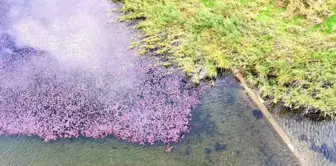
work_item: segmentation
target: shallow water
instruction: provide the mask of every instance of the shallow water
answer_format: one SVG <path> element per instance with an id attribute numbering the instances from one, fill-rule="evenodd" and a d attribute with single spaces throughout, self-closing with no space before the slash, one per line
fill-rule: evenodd
<path id="1" fill-rule="evenodd" d="M 171 145 L 174 147 L 171 154 L 164 152 L 165 145 L 140 145 L 128 143 L 118 140 L 111 136 L 101 140 L 97 140 L 84 138 L 74 139 L 65 139 L 44 143 L 38 137 L 10 136 L 0 136 L 0 165 L 298 165 L 297 161 L 289 150 L 273 132 L 262 117 L 253 116 L 253 112 L 256 108 L 247 97 L 239 86 L 235 84 L 231 76 L 218 80 L 214 88 L 207 90 L 201 99 L 202 103 L 193 114 L 192 125 L 191 132 L 179 143 Z"/>
<path id="2" fill-rule="evenodd" d="M 191 131 L 178 143 L 172 144 L 173 148 L 171 153 L 164 152 L 165 145 L 138 145 L 119 140 L 112 136 L 99 140 L 86 138 L 68 139 L 60 139 L 46 143 L 38 137 L 16 136 L 0 136 L 0 165 L 110 165 L 298 165 L 297 161 L 288 149 L 267 124 L 260 112 L 252 103 L 244 93 L 242 88 L 237 84 L 231 76 L 227 76 L 218 80 L 213 88 L 206 91 L 202 96 L 201 103 L 192 114 Z M 25 64 L 27 71 L 40 71 L 29 67 L 34 66 L 38 69 L 48 68 L 45 75 L 57 73 L 63 77 L 64 82 L 76 83 L 62 76 L 62 71 L 67 71 L 71 74 L 73 70 L 79 68 L 83 77 L 78 77 L 79 81 L 85 82 L 88 73 L 92 73 L 98 79 L 105 70 L 113 71 L 118 81 L 109 82 L 119 89 L 131 88 L 137 82 L 136 75 L 128 75 L 124 68 L 132 68 L 133 63 L 136 59 L 135 52 L 127 49 L 132 35 L 125 24 L 105 24 L 109 18 L 106 13 L 107 4 L 101 1 L 96 9 L 94 1 L 82 1 L 81 5 L 73 7 L 82 10 L 75 13 L 74 19 L 81 12 L 85 12 L 83 20 L 67 20 L 69 13 L 63 12 L 59 13 L 53 11 L 51 15 L 41 20 L 43 24 L 30 19 L 22 19 L 17 22 L 13 20 L 14 28 L 7 31 L 12 35 L 33 47 L 45 50 L 56 56 L 44 63 L 40 60 L 33 61 L 35 65 Z M 51 4 L 45 8 L 39 8 L 40 3 L 36 5 L 38 10 L 26 11 L 34 13 L 43 13 L 54 6 L 51 0 Z M 22 76 L 23 72 L 16 72 L 18 76 L 12 75 L 19 84 L 24 81 Z M 34 33 L 26 33 L 27 27 L 38 24 L 37 28 L 32 28 Z M 53 30 L 57 29 L 55 34 L 47 27 L 51 21 Z M 54 23 L 53 17 L 64 14 Z M 67 5 L 63 4 L 65 11 L 70 11 Z M 71 25 L 71 31 L 67 31 L 67 26 Z M 83 30 L 73 34 L 78 28 Z M 37 36 L 42 40 L 33 40 Z M 74 5 L 80 1 L 73 0 Z M 84 42 L 83 38 L 92 42 Z M 70 94 L 74 91 L 65 91 Z"/>
<path id="3" fill-rule="evenodd" d="M 292 142 L 295 147 L 303 154 L 304 160 L 312 165 L 327 166 L 336 165 L 336 122 L 335 120 L 319 122 L 314 122 L 308 119 L 300 118 L 296 116 L 278 115 L 277 120 L 278 122 L 288 135 L 292 138 Z"/>

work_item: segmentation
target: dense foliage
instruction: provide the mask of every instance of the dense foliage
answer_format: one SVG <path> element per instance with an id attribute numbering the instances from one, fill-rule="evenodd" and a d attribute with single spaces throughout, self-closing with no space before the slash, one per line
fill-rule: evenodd
<path id="1" fill-rule="evenodd" d="M 139 49 L 141 54 L 152 54 L 163 57 L 166 61 L 167 65 L 176 64 L 188 74 L 197 82 L 206 74 L 207 78 L 216 78 L 219 71 L 239 69 L 249 81 L 250 85 L 255 87 L 263 97 L 290 108 L 302 110 L 306 113 L 311 112 L 321 111 L 322 115 L 335 117 L 336 113 L 336 28 L 336 1 L 332 0 L 319 1 L 307 0 L 279 0 L 275 1 L 265 0 L 174 0 L 122 0 L 122 6 L 123 15 L 121 21 L 137 21 L 135 28 L 140 30 L 141 40 L 133 44 Z"/>

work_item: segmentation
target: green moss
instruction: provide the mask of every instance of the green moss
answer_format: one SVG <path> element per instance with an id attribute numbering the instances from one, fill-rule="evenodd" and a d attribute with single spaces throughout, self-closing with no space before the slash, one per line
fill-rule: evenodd
<path id="1" fill-rule="evenodd" d="M 202 0 L 203 5 L 205 5 L 207 7 L 215 7 L 216 5 L 216 1 L 214 0 Z"/>
<path id="2" fill-rule="evenodd" d="M 329 33 L 329 34 L 333 32 L 334 28 L 334 27 L 336 24 L 336 15 L 334 15 L 331 17 L 326 21 L 322 24 L 325 28 L 324 27 L 324 32 Z"/>
<path id="3" fill-rule="evenodd" d="M 267 4 L 262 0 L 186 0 L 182 1 L 176 0 L 124 0 L 122 9 L 125 14 L 121 17 L 121 21 L 128 21 L 139 20 L 135 28 L 140 29 L 140 41 L 135 45 L 142 54 L 155 54 L 163 56 L 172 64 L 176 64 L 198 83 L 199 73 L 202 69 L 206 69 L 207 77 L 215 79 L 218 75 L 219 69 L 231 70 L 238 69 L 245 75 L 251 85 L 260 90 L 262 95 L 273 99 L 275 103 L 280 102 L 291 108 L 306 108 L 310 110 L 321 110 L 325 115 L 336 116 L 336 48 L 335 28 L 336 16 L 326 17 L 324 22 L 316 26 L 309 17 L 295 14 L 291 17 L 285 8 L 279 7 L 271 1 Z M 326 0 L 323 10 L 331 12 L 336 6 L 334 0 Z"/>
<path id="4" fill-rule="evenodd" d="M 336 27 L 335 29 L 336 21 L 336 9 L 334 9 L 334 14 L 330 17 L 326 19 L 326 20 L 319 24 L 314 26 L 313 29 L 313 30 L 318 31 L 319 29 L 322 33 L 327 34 L 335 33 Z"/>

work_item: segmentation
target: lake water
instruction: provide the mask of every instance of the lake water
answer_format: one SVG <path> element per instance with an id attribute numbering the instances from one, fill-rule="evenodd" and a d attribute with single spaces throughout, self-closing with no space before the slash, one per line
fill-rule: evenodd
<path id="1" fill-rule="evenodd" d="M 336 165 L 336 121 L 334 120 L 318 122 L 315 122 L 308 119 L 298 117 L 297 115 L 277 115 L 277 120 L 279 124 L 284 130 L 292 140 L 293 145 L 300 151 L 304 160 L 312 165 L 327 166 L 331 166 Z"/>
<path id="2" fill-rule="evenodd" d="M 191 132 L 179 143 L 171 145 L 174 147 L 171 153 L 165 153 L 165 145 L 140 145 L 128 143 L 118 140 L 111 136 L 101 140 L 83 138 L 73 139 L 65 139 L 53 141 L 46 143 L 37 137 L 13 136 L 0 136 L 0 165 L 107 165 L 300 165 L 286 146 L 269 127 L 261 115 L 256 114 L 257 109 L 244 93 L 242 88 L 229 76 L 218 80 L 213 88 L 206 91 L 201 100 L 202 104 L 193 112 Z"/>
<path id="3" fill-rule="evenodd" d="M 192 113 L 191 130 L 180 142 L 172 144 L 173 148 L 170 154 L 165 151 L 166 146 L 162 144 L 144 145 L 129 143 L 119 140 L 112 136 L 108 136 L 103 139 L 91 139 L 82 137 L 74 139 L 59 139 L 45 143 L 38 136 L 0 136 L 0 165 L 38 165 L 62 166 L 67 165 L 141 165 L 230 165 L 300 165 L 287 147 L 268 125 L 260 112 L 247 96 L 232 76 L 224 76 L 216 82 L 214 87 L 206 90 L 202 96 L 201 103 Z M 5 30 L 16 37 L 22 44 L 45 50 L 56 56 L 46 62 L 37 60 L 31 65 L 27 63 L 24 71 L 44 71 L 46 75 L 55 73 L 62 77 L 62 71 L 72 72 L 73 67 L 82 69 L 89 72 L 82 72 L 82 77 L 77 77 L 85 86 L 87 73 L 95 73 L 93 78 L 101 78 L 102 73 L 113 73 L 119 80 L 113 82 L 113 86 L 123 89 L 133 86 L 137 75 L 126 76 L 125 71 L 136 59 L 135 52 L 128 49 L 132 33 L 126 24 L 106 24 L 110 18 L 106 11 L 117 6 L 108 4 L 104 1 L 69 1 L 63 0 L 60 6 L 52 1 L 39 1 L 29 0 L 22 4 L 14 4 L 13 11 L 14 16 L 9 19 L 0 17 L 0 31 Z M 73 87 L 74 82 L 69 81 L 65 75 L 61 80 L 65 87 Z M 20 87 L 22 72 L 15 72 L 19 76 L 12 75 Z M 69 94 L 76 93 L 70 90 L 61 92 Z M 5 7 L 0 6 L 0 14 L 4 12 Z M 56 5 L 62 10 L 53 10 Z M 7 26 L 3 20 L 10 20 Z M 32 17 L 25 18 L 28 12 Z M 27 4 L 34 7 L 25 8 Z M 21 15 L 19 11 L 24 11 Z M 57 65 L 53 63 L 57 60 Z M 130 73 L 135 73 L 133 69 Z"/>

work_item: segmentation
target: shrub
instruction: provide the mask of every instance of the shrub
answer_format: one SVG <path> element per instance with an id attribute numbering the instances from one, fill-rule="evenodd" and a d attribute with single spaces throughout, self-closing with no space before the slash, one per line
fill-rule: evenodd
<path id="1" fill-rule="evenodd" d="M 125 0 L 122 7 L 123 15 L 120 21 L 138 21 L 135 28 L 140 30 L 140 40 L 135 43 L 141 54 L 147 54 L 164 57 L 167 65 L 176 64 L 197 82 L 202 78 L 199 73 L 206 73 L 207 78 L 215 79 L 221 70 L 239 69 L 249 81 L 250 85 L 258 89 L 262 96 L 271 100 L 275 103 L 282 103 L 286 106 L 295 109 L 299 108 L 305 113 L 319 111 L 325 116 L 335 116 L 336 104 L 336 69 L 336 40 L 334 23 L 336 4 L 333 0 L 320 1 L 300 0 L 283 0 L 275 1 L 253 0 L 249 1 L 245 0 L 238 1 L 232 0 L 187 0 L 183 1 L 171 0 Z"/>

